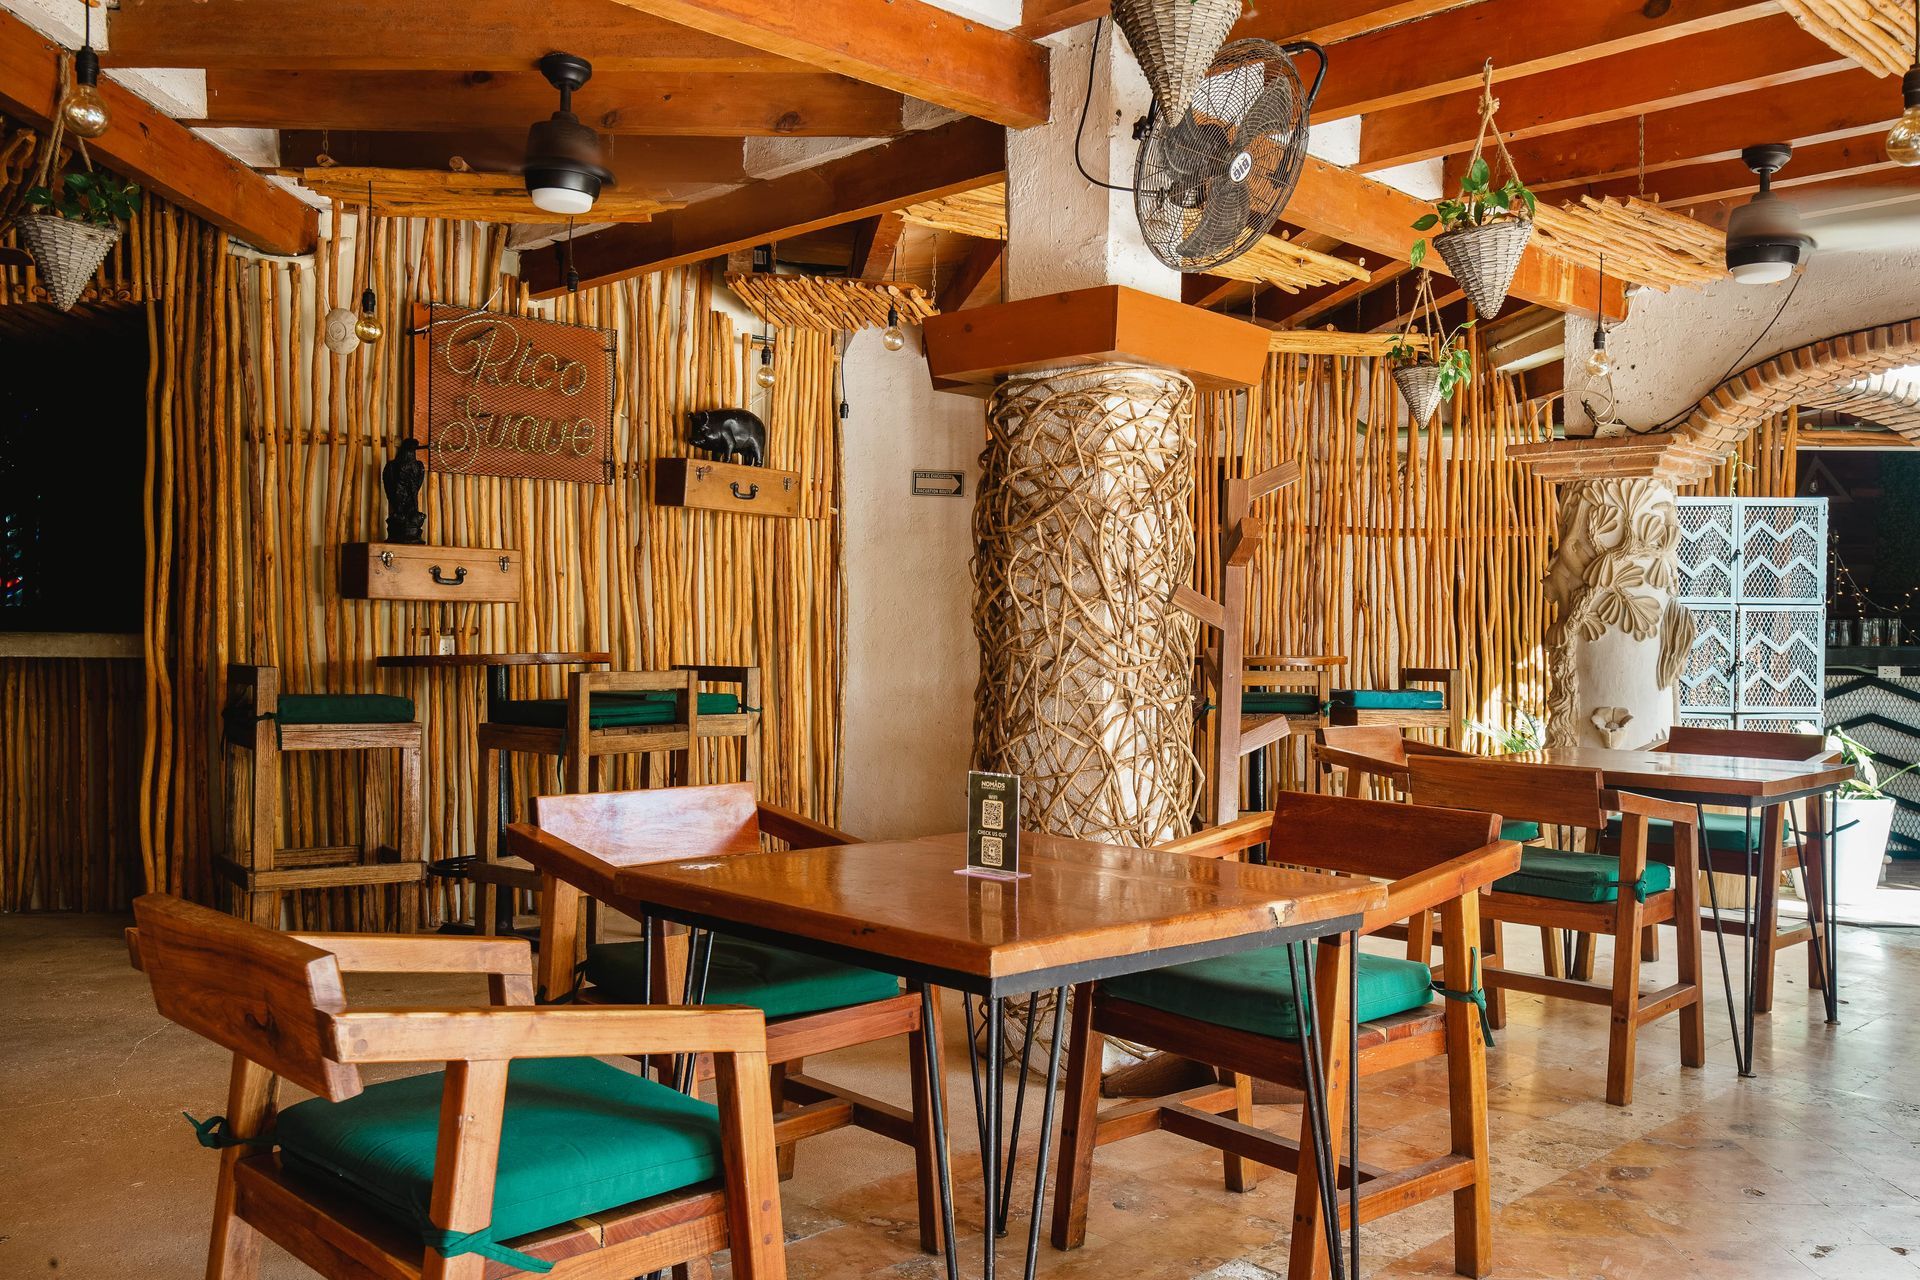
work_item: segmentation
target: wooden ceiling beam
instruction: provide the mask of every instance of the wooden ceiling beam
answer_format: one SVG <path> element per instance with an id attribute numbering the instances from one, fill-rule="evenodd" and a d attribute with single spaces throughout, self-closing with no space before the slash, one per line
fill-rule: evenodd
<path id="1" fill-rule="evenodd" d="M 991 275 L 1002 267 L 1006 245 L 1001 241 L 977 240 L 970 246 L 966 256 L 948 279 L 941 284 L 936 302 L 941 313 L 949 313 L 963 309 Z"/>
<path id="2" fill-rule="evenodd" d="M 1480 83 L 1484 63 L 1491 58 L 1498 82 L 1573 66 L 1776 14 L 1777 0 L 1590 0 L 1554 7 L 1546 20 L 1539 0 L 1482 0 L 1478 3 L 1343 41 L 1334 53 L 1338 70 L 1330 74 L 1314 112 L 1317 121 L 1374 112 L 1473 89 Z"/>
<path id="3" fill-rule="evenodd" d="M 298 130 L 280 132 L 280 163 L 291 168 L 316 167 L 323 153 L 342 166 L 405 169 L 449 169 L 456 158 L 476 172 L 513 172 L 521 164 L 527 139 L 523 128 L 490 132 L 428 133 Z M 639 191 L 746 181 L 743 141 L 738 138 L 611 136 L 605 138 L 607 159 L 618 188 Z"/>
<path id="4" fill-rule="evenodd" d="M 525 128 L 556 110 L 558 95 L 538 73 L 217 70 L 207 72 L 207 115 L 203 124 L 250 127 L 422 132 Z M 602 132 L 678 136 L 890 136 L 901 131 L 901 99 L 898 94 L 831 74 L 677 74 L 619 73 L 595 76 L 574 100 L 580 119 Z"/>
<path id="5" fill-rule="evenodd" d="M 1473 4 L 1479 0 L 1299 0 L 1293 3 L 1260 7 L 1242 17 L 1228 38 L 1263 38 L 1282 42 L 1304 38 L 1324 45 Z M 1110 15 L 1111 0 L 1026 0 L 1018 33 L 1035 39 Z"/>
<path id="6" fill-rule="evenodd" d="M 666 21 L 610 0 L 414 0 L 338 0 L 324 5 L 307 0 L 120 0 L 111 17 L 111 48 L 101 52 L 105 65 L 128 67 L 181 67 L 228 70 L 529 71 L 540 55 L 559 48 L 589 59 L 597 72 L 687 73 L 811 71 L 807 65 Z"/>
<path id="7" fill-rule="evenodd" d="M 1413 221 L 1432 211 L 1432 205 L 1379 182 L 1309 155 L 1304 162 L 1298 186 L 1285 210 L 1286 220 L 1309 230 L 1335 236 L 1364 253 L 1406 262 L 1420 233 L 1411 230 Z M 1595 271 L 1548 256 L 1536 246 L 1527 249 L 1510 290 L 1514 296 L 1561 310 L 1591 313 L 1603 302 Z M 1625 295 L 1619 281 L 1608 278 L 1604 302 L 1605 315 L 1613 320 L 1625 316 Z M 1427 262 L 1439 277 L 1446 273 L 1438 254 L 1429 254 Z"/>
<path id="8" fill-rule="evenodd" d="M 317 236 L 317 213 L 283 188 L 258 175 L 114 81 L 104 78 L 99 86 L 114 121 L 110 130 L 86 145 L 96 161 L 252 245 L 274 253 L 295 254 L 313 250 Z M 63 50 L 11 15 L 0 10 L 0 112 L 36 128 L 49 128 Z"/>
<path id="9" fill-rule="evenodd" d="M 1508 142 L 1624 119 L 1842 71 L 1853 64 L 1807 33 L 1788 15 L 1779 14 L 1756 21 L 1679 38 L 1655 48 L 1610 55 L 1591 62 L 1508 81 L 1498 87 L 1499 123 Z M 1478 130 L 1480 93 L 1478 87 L 1426 102 L 1378 111 L 1363 119 L 1358 170 L 1365 172 L 1471 150 Z"/>
<path id="10" fill-rule="evenodd" d="M 854 225 L 854 233 L 849 263 L 849 274 L 859 279 L 878 279 L 893 266 L 906 226 L 904 218 L 897 212 L 885 212 L 862 220 Z"/>
<path id="11" fill-rule="evenodd" d="M 1811 185 L 1893 172 L 1897 168 L 1887 159 L 1883 134 L 1875 131 L 1795 149 L 1789 165 L 1773 177 L 1774 188 L 1783 192 Z M 1749 199 L 1757 188 L 1756 176 L 1736 157 L 1660 171 L 1648 179 L 1647 190 L 1662 205 L 1674 207 Z M 1628 196 L 1638 194 L 1639 184 L 1637 174 L 1567 189 L 1555 195 Z M 1898 170 L 1918 186 L 1920 179 L 1909 170 Z"/>
<path id="12" fill-rule="evenodd" d="M 599 284 L 722 255 L 732 250 L 855 221 L 919 202 L 1005 180 L 1005 130 L 987 121 L 965 119 L 778 178 L 756 183 L 643 223 L 611 228 L 580 239 L 575 246 L 575 264 L 584 284 Z M 553 264 L 537 257 L 526 269 L 530 286 L 541 295 L 555 293 L 562 285 Z"/>
<path id="13" fill-rule="evenodd" d="M 1021 36 L 1036 40 L 1063 30 L 1110 16 L 1112 0 L 1025 0 L 1022 9 L 1022 21 L 1014 30 Z"/>
<path id="14" fill-rule="evenodd" d="M 1050 111 L 1047 48 L 1014 33 L 997 30 L 918 0 L 618 0 L 626 6 L 681 25 L 1012 128 L 1024 128 L 1047 122 Z"/>
<path id="15" fill-rule="evenodd" d="M 1783 141 L 1798 145 L 1890 127 L 1900 110 L 1898 89 L 1864 69 L 1855 69 L 1646 115 L 1644 123 L 1646 190 L 1657 191 L 1660 171 L 1737 156 L 1742 147 L 1758 142 Z M 1520 173 L 1536 192 L 1613 178 L 1636 178 L 1641 166 L 1641 125 L 1635 118 L 1568 133 L 1547 135 L 1511 144 L 1508 148 Z M 1464 157 L 1451 157 L 1447 163 L 1450 182 L 1464 164 Z"/>

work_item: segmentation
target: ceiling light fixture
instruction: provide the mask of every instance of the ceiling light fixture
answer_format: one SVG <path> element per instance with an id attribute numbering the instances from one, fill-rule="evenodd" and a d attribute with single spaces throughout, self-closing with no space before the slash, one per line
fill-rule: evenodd
<path id="1" fill-rule="evenodd" d="M 1902 86 L 1904 109 L 1902 116 L 1887 136 L 1886 146 L 1889 159 L 1902 166 L 1920 166 L 1920 0 L 1916 0 L 1914 8 L 1915 26 L 1915 50 L 1914 65 L 1903 75 Z"/>
<path id="2" fill-rule="evenodd" d="M 529 129 L 523 169 L 526 187 L 535 206 L 544 211 L 569 217 L 589 213 L 603 186 L 612 182 L 612 174 L 602 163 L 601 138 L 572 112 L 572 95 L 590 79 L 593 70 L 587 59 L 555 51 L 542 57 L 538 64 L 541 73 L 560 94 L 560 107 L 548 120 L 535 123 Z"/>
<path id="3" fill-rule="evenodd" d="M 110 114 L 98 87 L 101 68 L 98 55 L 91 45 L 91 0 L 82 0 L 84 16 L 83 46 L 75 53 L 73 68 L 74 82 L 60 105 L 62 123 L 66 131 L 83 138 L 94 138 L 103 134 L 112 123 Z"/>
<path id="4" fill-rule="evenodd" d="M 1606 330 L 1604 308 L 1605 291 L 1604 254 L 1600 254 L 1598 269 L 1598 294 L 1602 304 L 1597 308 L 1592 349 L 1585 361 L 1586 372 L 1593 378 L 1606 378 L 1614 371 L 1614 360 L 1606 348 Z"/>

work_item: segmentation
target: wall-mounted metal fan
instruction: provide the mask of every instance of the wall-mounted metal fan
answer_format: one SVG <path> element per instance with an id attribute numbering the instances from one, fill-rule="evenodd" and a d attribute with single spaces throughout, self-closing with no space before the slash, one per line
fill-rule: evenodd
<path id="1" fill-rule="evenodd" d="M 1728 219 L 1725 261 L 1730 274 L 1739 283 L 1761 285 L 1785 280 L 1816 251 L 1823 253 L 1920 248 L 1920 213 L 1911 203 L 1890 212 L 1884 205 L 1885 193 L 1857 194 L 1829 190 L 1803 197 L 1787 197 L 1772 191 L 1772 176 L 1787 164 L 1793 152 L 1789 144 L 1771 143 L 1745 147 L 1741 158 L 1759 177 L 1759 190 L 1749 202 L 1735 209 Z"/>
<path id="2" fill-rule="evenodd" d="M 1247 252 L 1270 230 L 1293 193 L 1305 158 L 1310 112 L 1327 68 L 1324 51 L 1309 41 L 1283 45 L 1248 38 L 1223 46 L 1182 108 L 1155 100 L 1138 153 L 1133 184 L 1136 211 L 1145 243 L 1160 261 L 1183 272 L 1209 271 Z M 1292 56 L 1301 52 L 1312 52 L 1320 63 L 1311 87 L 1303 90 Z"/>

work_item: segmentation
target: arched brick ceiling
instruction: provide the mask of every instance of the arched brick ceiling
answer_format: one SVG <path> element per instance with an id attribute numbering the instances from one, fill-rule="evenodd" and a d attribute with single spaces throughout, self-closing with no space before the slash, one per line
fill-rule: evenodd
<path id="1" fill-rule="evenodd" d="M 1920 443 L 1920 392 L 1911 381 L 1883 377 L 1888 371 L 1920 364 L 1920 317 L 1828 338 L 1771 357 L 1732 377 L 1704 397 L 1674 435 L 1724 458 L 1765 419 L 1797 405 L 1804 411 L 1841 411 L 1888 427 Z"/>

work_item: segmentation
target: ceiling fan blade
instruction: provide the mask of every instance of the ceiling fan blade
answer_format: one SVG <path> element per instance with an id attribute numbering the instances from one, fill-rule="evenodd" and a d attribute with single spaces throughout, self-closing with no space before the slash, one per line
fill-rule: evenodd
<path id="1" fill-rule="evenodd" d="M 1807 233 L 1813 237 L 1816 247 L 1823 252 L 1851 252 L 1869 250 L 1900 250 L 1920 247 L 1920 207 L 1909 205 L 1902 207 L 1863 209 L 1826 217 L 1808 217 L 1804 222 Z"/>
<path id="2" fill-rule="evenodd" d="M 1205 201 L 1199 220 L 1180 244 L 1178 251 L 1183 257 L 1198 260 L 1212 258 L 1238 237 L 1247 220 L 1250 209 L 1250 196 L 1245 184 L 1222 177 L 1208 184 Z"/>

